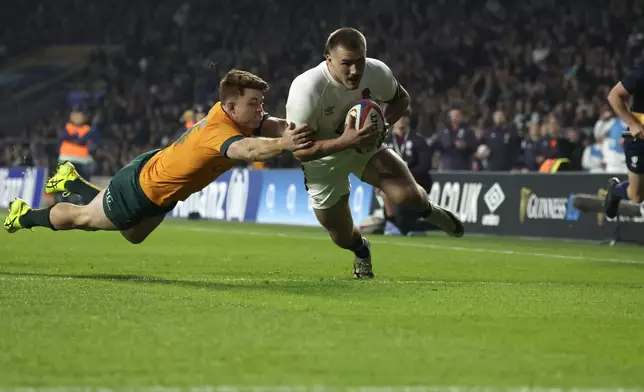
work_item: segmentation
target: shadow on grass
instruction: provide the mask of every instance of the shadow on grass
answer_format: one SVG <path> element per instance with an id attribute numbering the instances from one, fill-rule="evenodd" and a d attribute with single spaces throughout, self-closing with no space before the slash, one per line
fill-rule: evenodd
<path id="1" fill-rule="evenodd" d="M 226 282 L 227 278 L 200 279 L 195 280 L 183 279 L 169 279 L 161 277 L 125 274 L 64 274 L 42 273 L 0 272 L 0 277 L 4 276 L 9 280 L 28 280 L 41 281 L 54 280 L 92 280 L 131 284 L 154 285 L 161 285 L 209 290 L 234 292 L 259 291 L 314 296 L 322 295 L 327 296 L 343 296 L 353 291 L 362 290 L 365 286 L 351 278 L 341 279 L 331 278 L 309 279 L 294 279 L 250 278 L 246 279 L 240 278 L 231 278 Z"/>

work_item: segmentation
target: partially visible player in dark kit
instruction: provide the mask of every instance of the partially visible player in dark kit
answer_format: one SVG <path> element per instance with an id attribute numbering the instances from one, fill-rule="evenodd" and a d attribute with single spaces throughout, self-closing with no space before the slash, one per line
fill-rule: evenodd
<path id="1" fill-rule="evenodd" d="M 628 180 L 620 182 L 618 178 L 610 178 L 608 192 L 605 201 L 606 217 L 616 218 L 621 200 L 630 200 L 635 203 L 641 203 L 644 195 L 644 59 L 637 64 L 635 68 L 613 87 L 608 96 L 608 100 L 615 113 L 628 125 L 628 131 L 623 136 L 624 149 L 628 171 Z M 628 102 L 632 97 L 632 103 L 629 110 Z"/>

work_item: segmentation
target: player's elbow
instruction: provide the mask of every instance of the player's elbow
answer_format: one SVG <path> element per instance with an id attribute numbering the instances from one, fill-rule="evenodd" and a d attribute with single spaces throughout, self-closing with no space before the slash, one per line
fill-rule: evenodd
<path id="1" fill-rule="evenodd" d="M 394 104 L 401 107 L 406 109 L 404 115 L 408 116 L 408 115 L 412 114 L 410 113 L 411 107 L 411 99 L 409 93 L 401 86 L 399 86 L 399 92 L 397 97 L 395 100 Z"/>
<path id="2" fill-rule="evenodd" d="M 609 92 L 606 98 L 609 103 L 617 102 L 622 101 L 628 98 L 629 94 L 629 93 L 624 86 L 620 83 L 616 84 Z"/>
<path id="3" fill-rule="evenodd" d="M 609 103 L 613 103 L 611 102 L 614 101 L 614 100 L 616 96 L 615 88 L 614 88 L 609 91 L 610 92 L 606 95 L 606 99 Z"/>
<path id="4" fill-rule="evenodd" d="M 401 100 L 403 102 L 402 104 L 408 109 L 412 108 L 411 107 L 411 99 L 409 95 L 406 90 L 402 89 Z M 405 115 L 409 115 L 412 113 L 405 113 Z"/>

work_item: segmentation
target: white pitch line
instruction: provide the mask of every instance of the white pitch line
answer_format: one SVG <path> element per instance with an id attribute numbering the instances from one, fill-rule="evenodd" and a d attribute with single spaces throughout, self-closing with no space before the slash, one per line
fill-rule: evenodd
<path id="1" fill-rule="evenodd" d="M 0 392 L 641 392 L 642 388 L 599 388 L 577 387 L 564 388 L 560 387 L 477 387 L 455 386 L 364 386 L 342 387 L 320 386 L 205 386 L 183 387 L 158 386 L 140 387 L 118 387 L 114 388 L 100 387 L 64 387 L 60 386 L 46 387 L 26 387 L 0 387 Z"/>
<path id="2" fill-rule="evenodd" d="M 591 261 L 630 264 L 644 264 L 644 260 L 638 260 L 611 258 L 605 258 L 567 255 L 551 253 L 531 252 L 524 251 L 506 250 L 473 247 L 457 246 L 450 246 L 430 244 L 422 244 L 409 241 L 396 241 L 376 239 L 370 239 L 371 243 L 397 246 L 422 248 L 453 251 L 507 255 L 563 259 L 568 260 Z M 247 231 L 243 230 L 197 227 L 191 227 L 185 226 L 173 225 L 171 226 L 164 226 L 164 228 L 176 229 L 199 232 L 218 232 L 230 234 L 240 234 L 252 236 L 278 237 L 330 241 L 328 237 L 279 232 L 273 232 Z M 332 246 L 330 242 L 329 246 Z"/>

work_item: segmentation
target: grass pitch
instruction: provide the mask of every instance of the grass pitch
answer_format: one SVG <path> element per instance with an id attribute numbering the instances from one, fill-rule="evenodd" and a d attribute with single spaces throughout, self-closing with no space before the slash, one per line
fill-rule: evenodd
<path id="1" fill-rule="evenodd" d="M 67 387 L 108 388 L 166 386 L 182 388 L 200 386 L 317 386 L 321 389 L 369 386 L 423 386 L 428 388 L 467 387 L 624 388 L 644 387 L 644 259 L 641 248 L 621 245 L 613 248 L 585 243 L 481 237 L 449 238 L 442 235 L 425 238 L 372 237 L 375 281 L 357 281 L 351 278 L 352 254 L 334 247 L 323 232 L 315 229 L 205 222 L 168 221 L 142 245 L 130 245 L 116 233 L 52 232 L 45 229 L 0 236 L 0 391 L 20 387 Z"/>

